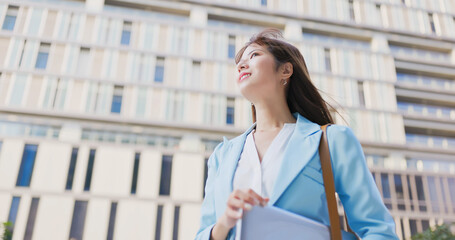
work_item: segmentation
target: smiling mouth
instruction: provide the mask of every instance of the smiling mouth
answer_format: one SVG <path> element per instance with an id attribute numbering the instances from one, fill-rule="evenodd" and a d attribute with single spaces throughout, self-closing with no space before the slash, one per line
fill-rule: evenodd
<path id="1" fill-rule="evenodd" d="M 247 78 L 251 76 L 251 74 L 247 74 L 243 75 L 240 79 L 239 82 L 242 81 Z"/>

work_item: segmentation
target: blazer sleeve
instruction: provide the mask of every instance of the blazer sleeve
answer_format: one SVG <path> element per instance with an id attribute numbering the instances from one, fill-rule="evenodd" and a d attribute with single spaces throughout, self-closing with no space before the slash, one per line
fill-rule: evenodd
<path id="1" fill-rule="evenodd" d="M 211 231 L 217 220 L 216 217 L 215 205 L 214 196 L 214 183 L 217 173 L 218 166 L 218 162 L 217 155 L 219 151 L 223 144 L 222 141 L 215 149 L 211 155 L 208 160 L 208 172 L 205 189 L 205 196 L 201 208 L 201 212 L 200 227 L 194 240 L 210 240 Z"/>
<path id="2" fill-rule="evenodd" d="M 394 220 L 385 206 L 372 176 L 367 166 L 362 148 L 359 142 L 350 128 L 342 125 L 333 125 L 327 128 L 327 135 L 332 163 L 336 190 L 344 207 L 349 224 L 352 230 L 361 238 L 365 240 L 382 239 L 398 239 L 395 230 L 395 225 Z"/>

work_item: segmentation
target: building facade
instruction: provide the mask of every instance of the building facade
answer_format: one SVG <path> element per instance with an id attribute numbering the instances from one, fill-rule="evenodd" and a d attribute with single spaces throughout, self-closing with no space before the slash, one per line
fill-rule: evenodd
<path id="1" fill-rule="evenodd" d="M 402 240 L 435 225 L 455 222 L 455 3 L 450 0 L 244 0 L 129 1 L 121 0 L 0 0 L 0 222 L 11 221 L 14 239 L 193 239 L 199 226 L 200 208 L 204 193 L 208 157 L 224 136 L 230 139 L 242 133 L 251 123 L 250 103 L 241 96 L 235 84 L 234 55 L 252 35 L 267 26 L 282 29 L 287 40 L 298 47 L 304 55 L 312 79 L 324 97 L 340 114 L 335 116 L 337 124 L 350 126 L 362 144 L 366 160 L 386 205 L 395 219 L 398 234 Z"/>

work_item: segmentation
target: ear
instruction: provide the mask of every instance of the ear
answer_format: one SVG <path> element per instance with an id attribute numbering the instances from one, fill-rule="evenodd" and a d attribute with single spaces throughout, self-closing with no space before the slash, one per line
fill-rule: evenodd
<path id="1" fill-rule="evenodd" d="M 283 64 L 280 69 L 281 77 L 281 79 L 287 79 L 291 77 L 293 73 L 293 65 L 289 62 L 287 62 Z"/>

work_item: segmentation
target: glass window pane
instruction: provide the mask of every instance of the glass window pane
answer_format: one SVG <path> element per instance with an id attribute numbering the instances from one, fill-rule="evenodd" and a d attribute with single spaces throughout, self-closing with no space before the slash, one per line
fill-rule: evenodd
<path id="1" fill-rule="evenodd" d="M 31 206 L 30 207 L 28 219 L 27 221 L 25 233 L 24 240 L 31 240 L 34 228 L 36 216 L 37 214 L 37 210 L 39 202 L 39 198 L 32 198 Z"/>
<path id="2" fill-rule="evenodd" d="M 116 214 L 117 208 L 117 202 L 112 202 L 111 205 L 109 221 L 108 227 L 108 231 L 107 240 L 113 240 L 113 236 L 115 225 Z"/>
<path id="3" fill-rule="evenodd" d="M 26 144 L 24 148 L 24 150 L 20 167 L 18 177 L 17 176 L 16 186 L 18 186 L 29 187 L 31 179 L 35 161 L 38 146 L 36 145 Z"/>
<path id="4" fill-rule="evenodd" d="M 84 191 L 88 191 L 90 190 L 91 182 L 92 175 L 95 158 L 96 151 L 95 149 L 91 149 L 90 151 L 88 164 L 86 174 L 85 182 L 84 187 Z"/>
<path id="5" fill-rule="evenodd" d="M 140 153 L 137 153 L 136 152 L 134 161 L 133 176 L 131 190 L 131 194 L 136 194 L 137 185 L 138 175 L 140 160 Z"/>
<path id="6" fill-rule="evenodd" d="M 157 240 L 161 239 L 161 229 L 162 221 L 163 207 L 162 205 L 158 205 L 157 212 L 156 220 L 155 235 L 155 239 Z"/>
<path id="7" fill-rule="evenodd" d="M 78 153 L 78 148 L 73 148 L 72 151 L 71 157 L 70 164 L 67 177 L 66 188 L 64 189 L 68 190 L 71 190 L 73 185 L 74 174 L 75 170 Z"/>
<path id="8" fill-rule="evenodd" d="M 163 155 L 162 160 L 161 176 L 160 183 L 160 189 L 159 194 L 169 196 L 170 192 L 171 181 L 172 165 L 172 156 L 167 155 Z"/>
<path id="9" fill-rule="evenodd" d="M 175 206 L 174 213 L 174 217 L 173 234 L 173 240 L 178 240 L 178 235 L 179 223 L 180 207 L 181 206 Z"/>
<path id="10" fill-rule="evenodd" d="M 50 44 L 45 43 L 41 43 L 38 54 L 35 66 L 36 69 L 46 69 L 48 59 L 50 48 Z"/>
<path id="11" fill-rule="evenodd" d="M 16 16 L 12 16 L 8 15 L 6 16 L 5 17 L 4 22 L 2 28 L 4 30 L 8 30 L 12 31 L 14 28 L 16 20 Z"/>
<path id="12" fill-rule="evenodd" d="M 72 220 L 69 238 L 73 240 L 82 240 L 86 215 L 88 201 L 76 201 L 74 207 L 73 215 Z"/>
<path id="13" fill-rule="evenodd" d="M 14 196 L 12 199 L 12 200 L 8 217 L 8 222 L 11 222 L 12 226 L 9 229 L 12 234 L 13 232 L 17 216 L 17 214 L 19 206 L 20 201 L 20 197 Z"/>
<path id="14" fill-rule="evenodd" d="M 430 196 L 431 204 L 433 211 L 433 212 L 438 213 L 440 212 L 440 210 L 438 202 L 438 195 L 436 190 L 436 186 L 435 177 L 432 176 L 428 176 L 427 178 L 429 187 L 428 185 Z"/>

